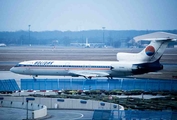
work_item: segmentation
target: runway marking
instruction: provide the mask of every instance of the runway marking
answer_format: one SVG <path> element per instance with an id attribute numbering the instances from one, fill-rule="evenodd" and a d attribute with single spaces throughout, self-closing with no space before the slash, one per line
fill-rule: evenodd
<path id="1" fill-rule="evenodd" d="M 80 113 L 76 113 L 76 114 L 80 114 L 81 116 L 77 118 L 72 119 L 75 120 L 83 118 L 84 115 Z"/>
<path id="2" fill-rule="evenodd" d="M 77 120 L 83 118 L 84 115 L 81 113 L 68 112 L 58 112 L 61 113 L 67 114 L 65 113 L 71 114 L 70 117 L 72 117 L 72 118 L 68 118 L 66 119 L 68 120 Z M 81 115 L 78 117 L 74 118 L 73 117 L 72 115 Z M 63 119 L 64 120 L 65 118 L 59 118 L 62 120 Z"/>

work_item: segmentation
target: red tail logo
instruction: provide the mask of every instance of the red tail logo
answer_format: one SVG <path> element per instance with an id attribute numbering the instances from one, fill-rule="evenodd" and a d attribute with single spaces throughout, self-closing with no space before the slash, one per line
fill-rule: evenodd
<path id="1" fill-rule="evenodd" d="M 155 48 L 152 46 L 147 46 L 145 50 L 145 52 L 148 56 L 152 56 L 155 52 Z"/>

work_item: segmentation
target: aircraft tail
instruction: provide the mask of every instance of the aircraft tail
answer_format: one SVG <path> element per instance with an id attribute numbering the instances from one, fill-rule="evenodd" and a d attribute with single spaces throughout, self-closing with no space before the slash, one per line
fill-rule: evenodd
<path id="1" fill-rule="evenodd" d="M 137 53 L 117 53 L 117 60 L 122 61 L 133 61 L 139 63 L 152 63 L 158 61 L 159 61 L 165 50 L 165 49 L 170 41 L 175 40 L 177 37 L 177 35 L 163 32 L 155 32 L 157 33 L 153 33 L 140 36 L 134 38 L 135 41 L 144 40 L 149 40 L 151 41 L 149 45 L 144 49 L 141 52 Z"/>

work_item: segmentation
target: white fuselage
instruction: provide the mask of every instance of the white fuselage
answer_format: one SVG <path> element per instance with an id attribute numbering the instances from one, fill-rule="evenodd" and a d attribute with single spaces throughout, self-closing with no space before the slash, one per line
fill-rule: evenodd
<path id="1" fill-rule="evenodd" d="M 34 61 L 30 61 L 22 62 L 10 69 L 12 72 L 20 74 L 36 76 L 43 75 L 47 75 L 66 76 L 71 76 L 76 77 L 80 76 L 89 77 L 116 77 L 132 75 L 132 65 L 131 63 L 117 62 L 119 61 L 114 62 L 102 61 L 62 61 L 44 60 L 38 60 Z"/>

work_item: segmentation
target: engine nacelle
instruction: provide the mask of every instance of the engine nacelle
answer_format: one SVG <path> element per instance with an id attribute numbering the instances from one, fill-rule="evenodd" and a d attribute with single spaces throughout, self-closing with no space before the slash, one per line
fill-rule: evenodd
<path id="1" fill-rule="evenodd" d="M 146 63 L 142 64 L 134 64 L 132 67 L 132 72 L 135 74 L 139 74 L 151 72 L 155 72 L 163 69 L 163 65 L 159 64 L 151 63 Z"/>
<path id="2" fill-rule="evenodd" d="M 151 72 L 155 72 L 163 69 L 163 65 L 161 65 L 158 61 L 153 63 L 148 63 L 134 64 L 128 63 L 114 64 L 110 65 L 112 66 L 111 69 L 112 71 L 123 72 L 130 72 L 134 74 L 141 74 Z"/>

